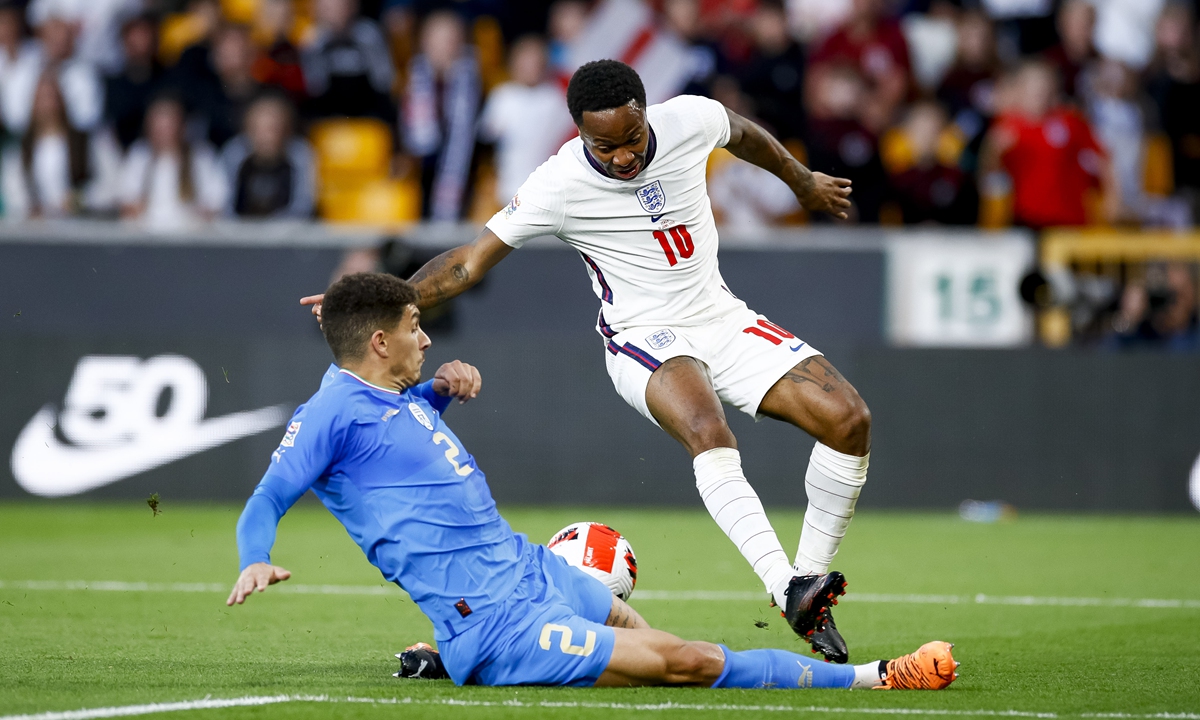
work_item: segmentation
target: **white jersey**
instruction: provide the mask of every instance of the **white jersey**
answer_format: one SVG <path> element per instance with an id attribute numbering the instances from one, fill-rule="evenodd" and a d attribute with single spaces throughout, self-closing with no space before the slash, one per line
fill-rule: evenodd
<path id="1" fill-rule="evenodd" d="M 696 96 L 681 96 L 647 109 L 652 138 L 644 169 L 631 181 L 609 177 L 586 153 L 579 137 L 570 141 L 528 177 L 508 206 L 487 222 L 487 228 L 515 249 L 533 237 L 555 235 L 581 253 L 601 303 L 599 331 L 608 338 L 628 328 L 661 325 L 680 327 L 704 325 L 746 307 L 724 286 L 717 260 L 718 236 L 706 188 L 706 164 L 711 151 L 728 143 L 730 128 L 727 112 L 719 102 Z"/>

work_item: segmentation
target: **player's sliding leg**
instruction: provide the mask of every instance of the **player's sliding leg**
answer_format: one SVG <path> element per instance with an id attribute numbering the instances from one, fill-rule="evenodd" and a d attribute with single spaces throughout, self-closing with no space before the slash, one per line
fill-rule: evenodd
<path id="1" fill-rule="evenodd" d="M 682 444 L 692 457 L 698 490 L 710 514 L 747 560 L 763 582 L 766 589 L 782 608 L 786 602 L 785 592 L 793 570 L 757 495 L 744 476 L 735 438 L 727 425 L 723 407 L 702 364 L 692 357 L 680 356 L 665 361 L 650 377 L 645 393 L 647 407 L 662 428 Z"/>
<path id="2" fill-rule="evenodd" d="M 398 678 L 425 679 L 448 679 L 449 675 L 444 666 L 439 652 L 425 642 L 419 642 L 396 654 L 401 663 L 400 671 L 392 675 Z M 613 596 L 611 609 L 605 623 L 608 627 L 640 630 L 651 629 L 649 623 L 642 618 L 639 613 L 621 599 Z M 591 577 L 587 576 L 590 581 L 595 582 Z"/>
<path id="3" fill-rule="evenodd" d="M 719 646 L 710 643 L 685 641 L 669 633 L 653 629 L 637 630 L 614 628 L 613 651 L 608 663 L 595 684 L 599 687 L 614 687 L 671 685 L 712 686 L 720 676 L 724 665 L 724 657 Z"/>
<path id="4" fill-rule="evenodd" d="M 823 356 L 813 356 L 799 363 L 770 389 L 759 406 L 760 413 L 794 424 L 818 440 L 811 455 L 805 479 L 808 502 L 794 567 L 799 575 L 825 575 L 850 522 L 867 473 L 870 445 L 870 413 L 858 393 Z M 847 662 L 847 651 L 830 613 L 826 612 L 825 628 L 817 631 L 811 638 L 814 648 L 834 662 Z"/>
<path id="5" fill-rule="evenodd" d="M 832 665 L 783 650 L 765 649 L 734 652 L 723 646 L 705 642 L 686 641 L 663 631 L 614 629 L 613 652 L 605 670 L 596 682 L 597 687 L 672 685 L 724 688 L 775 689 L 838 688 L 942 689 L 953 681 L 958 663 L 953 660 L 948 643 L 938 642 L 928 643 L 914 653 L 888 662 L 878 661 L 856 666 Z"/>

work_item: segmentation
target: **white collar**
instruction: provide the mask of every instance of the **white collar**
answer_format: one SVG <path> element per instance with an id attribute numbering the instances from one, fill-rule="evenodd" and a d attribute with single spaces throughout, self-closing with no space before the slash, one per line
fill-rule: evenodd
<path id="1" fill-rule="evenodd" d="M 394 395 L 398 395 L 402 394 L 401 391 L 396 390 L 379 386 L 367 381 L 350 370 L 341 367 L 338 372 L 346 374 L 366 385 L 374 389 Z"/>

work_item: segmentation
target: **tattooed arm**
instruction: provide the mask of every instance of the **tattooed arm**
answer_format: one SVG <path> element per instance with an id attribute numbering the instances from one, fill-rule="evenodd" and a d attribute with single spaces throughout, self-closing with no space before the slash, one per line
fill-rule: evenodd
<path id="1" fill-rule="evenodd" d="M 418 294 L 418 304 L 421 309 L 429 308 L 456 296 L 478 283 L 489 270 L 513 250 L 486 227 L 475 241 L 440 254 L 415 273 L 409 281 L 414 284 Z M 311 307 L 312 314 L 321 322 L 323 294 L 301 297 L 300 304 Z"/>
<path id="2" fill-rule="evenodd" d="M 735 156 L 767 170 L 781 179 L 788 185 L 806 210 L 828 212 L 844 220 L 847 216 L 845 210 L 850 207 L 851 180 L 831 177 L 818 172 L 813 172 L 797 161 L 780 143 L 759 125 L 726 109 L 730 123 L 730 138 L 725 147 Z"/>
<path id="3" fill-rule="evenodd" d="M 418 306 L 423 309 L 435 306 L 462 293 L 479 282 L 488 271 L 511 252 L 513 248 L 502 241 L 490 230 L 485 228 L 475 241 L 440 254 L 415 273 L 409 280 L 418 292 Z"/>
<path id="4" fill-rule="evenodd" d="M 631 629 L 649 629 L 650 625 L 641 617 L 639 613 L 623 601 L 614 596 L 610 614 L 605 624 L 611 627 L 615 627 Z"/>

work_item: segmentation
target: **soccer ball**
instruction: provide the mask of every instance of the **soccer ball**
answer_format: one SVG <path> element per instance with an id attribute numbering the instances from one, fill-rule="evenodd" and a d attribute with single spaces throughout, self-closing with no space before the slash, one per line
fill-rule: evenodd
<path id="1" fill-rule="evenodd" d="M 627 600 L 633 592 L 637 577 L 637 564 L 635 555 L 628 541 L 618 532 L 604 524 L 589 522 L 572 523 L 555 534 L 548 544 L 549 549 L 573 565 L 603 582 L 618 599 Z"/>

